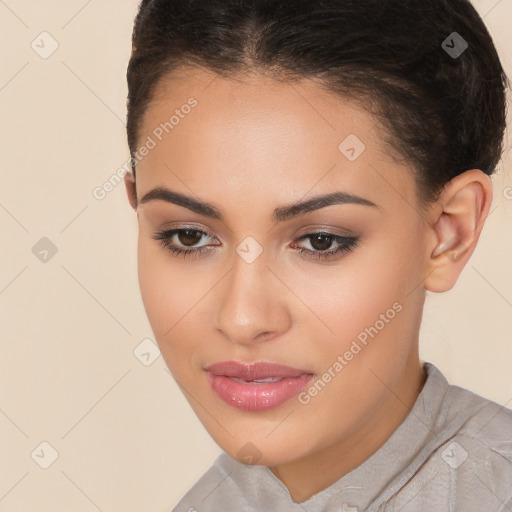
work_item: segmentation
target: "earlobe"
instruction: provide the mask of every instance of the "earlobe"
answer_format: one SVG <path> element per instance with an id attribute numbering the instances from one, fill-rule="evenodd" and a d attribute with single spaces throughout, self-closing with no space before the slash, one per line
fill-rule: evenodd
<path id="1" fill-rule="evenodd" d="M 442 211 L 432 224 L 431 228 L 434 233 L 435 247 L 430 246 L 429 269 L 424 285 L 427 290 L 438 293 L 450 290 L 455 284 L 460 274 L 472 255 L 477 243 L 492 201 L 492 183 L 489 177 L 480 170 L 473 169 L 455 177 L 445 187 L 438 202 L 442 207 Z"/>
<path id="2" fill-rule="evenodd" d="M 124 177 L 124 181 L 127 194 L 129 202 L 132 208 L 136 211 L 138 206 L 137 202 L 136 183 L 135 179 L 132 173 L 127 173 Z"/>

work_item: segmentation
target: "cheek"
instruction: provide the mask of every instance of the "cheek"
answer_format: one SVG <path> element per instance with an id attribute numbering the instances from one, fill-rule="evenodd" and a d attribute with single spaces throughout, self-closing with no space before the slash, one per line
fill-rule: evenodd
<path id="1" fill-rule="evenodd" d="M 173 260 L 174 256 L 170 255 L 153 240 L 144 238 L 141 234 L 139 238 L 138 251 L 138 276 L 141 295 L 148 319 L 158 343 L 162 349 L 173 339 L 177 339 L 177 334 L 186 326 L 190 315 L 189 311 L 198 300 L 201 295 L 200 285 L 193 275 L 187 276 L 186 266 Z"/>
<path id="2" fill-rule="evenodd" d="M 377 248 L 375 243 L 375 248 L 367 247 L 341 260 L 339 264 L 332 267 L 311 265 L 303 271 L 290 270 L 284 281 L 294 283 L 293 291 L 316 316 L 310 316 L 315 322 L 322 321 L 318 327 L 328 336 L 345 339 L 352 337 L 367 326 L 371 325 L 397 301 L 405 301 L 408 278 L 404 268 L 405 262 L 399 261 L 393 250 L 383 251 L 384 247 Z"/>
<path id="3" fill-rule="evenodd" d="M 308 271 L 290 273 L 284 281 L 295 283 L 293 287 L 294 292 L 310 310 L 312 315 L 302 307 L 294 309 L 300 324 L 308 334 L 303 337 L 311 340 L 310 351 L 316 354 L 317 361 L 327 367 L 333 364 L 339 356 L 351 351 L 348 355 L 351 378 L 362 379 L 369 366 L 379 368 L 384 362 L 410 350 L 410 340 L 417 323 L 415 310 L 421 306 L 421 286 L 417 286 L 421 279 L 420 259 L 414 257 L 416 242 L 402 235 L 392 237 L 388 235 L 373 238 L 371 244 L 361 248 L 332 267 L 310 266 Z M 416 286 L 417 294 L 409 294 Z"/>
<path id="4" fill-rule="evenodd" d="M 203 313 L 207 293 L 216 283 L 217 277 L 210 272 L 203 272 L 199 278 L 197 266 L 184 262 L 181 255 L 175 256 L 170 254 L 148 235 L 140 233 L 138 245 L 138 276 L 141 295 L 147 317 L 162 355 L 171 373 L 180 380 L 191 379 L 191 374 L 201 367 L 204 362 L 201 358 L 205 335 L 211 327 L 208 313 Z"/>
<path id="5" fill-rule="evenodd" d="M 163 331 L 167 315 L 166 311 L 168 303 L 168 299 L 166 291 L 170 288 L 172 276 L 168 274 L 167 270 L 160 257 L 155 257 L 155 250 L 150 247 L 150 242 L 144 240 L 140 234 L 138 246 L 138 276 L 141 295 L 148 319 L 155 335 L 158 338 Z"/>

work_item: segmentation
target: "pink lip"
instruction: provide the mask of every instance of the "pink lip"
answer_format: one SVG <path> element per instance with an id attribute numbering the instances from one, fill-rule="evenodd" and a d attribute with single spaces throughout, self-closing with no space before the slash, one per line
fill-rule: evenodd
<path id="1" fill-rule="evenodd" d="M 234 361 L 224 361 L 210 365 L 205 368 L 210 386 L 224 402 L 236 408 L 247 411 L 261 411 L 276 407 L 298 394 L 314 376 L 312 372 L 272 363 L 260 363 L 246 364 Z M 258 383 L 254 382 L 238 382 L 236 378 L 248 381 L 270 378 L 277 378 L 282 379 L 275 382 Z"/>

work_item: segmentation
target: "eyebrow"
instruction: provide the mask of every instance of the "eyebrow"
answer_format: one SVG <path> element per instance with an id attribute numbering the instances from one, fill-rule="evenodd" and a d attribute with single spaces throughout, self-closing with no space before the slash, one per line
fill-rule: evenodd
<path id="1" fill-rule="evenodd" d="M 273 213 L 273 220 L 281 222 L 286 221 L 290 219 L 325 207 L 338 204 L 356 204 L 375 207 L 379 208 L 379 206 L 371 201 L 356 195 L 340 191 L 335 192 L 314 197 L 305 201 L 282 206 L 276 208 Z M 224 218 L 222 214 L 217 208 L 210 204 L 168 189 L 164 187 L 156 187 L 144 195 L 140 202 L 142 204 L 155 200 L 160 200 L 186 208 L 201 215 L 223 221 Z"/>

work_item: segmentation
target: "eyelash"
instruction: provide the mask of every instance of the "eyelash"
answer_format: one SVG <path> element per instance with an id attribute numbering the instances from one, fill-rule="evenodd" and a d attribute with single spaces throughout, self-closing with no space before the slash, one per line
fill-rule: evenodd
<path id="1" fill-rule="evenodd" d="M 302 254 L 307 254 L 309 258 L 319 260 L 326 260 L 334 258 L 334 255 L 348 253 L 358 246 L 359 237 L 347 237 L 324 231 L 319 231 L 306 234 L 301 236 L 297 241 L 301 241 L 305 239 L 311 238 L 316 235 L 322 235 L 332 237 L 333 241 L 340 244 L 339 248 L 331 251 L 314 251 L 302 248 L 296 250 Z M 194 249 L 183 249 L 172 244 L 170 241 L 175 234 L 183 233 L 188 231 L 194 234 L 199 234 L 209 236 L 205 231 L 193 228 L 178 228 L 160 232 L 153 236 L 153 239 L 160 241 L 162 246 L 171 253 L 176 256 L 183 254 L 184 258 L 189 255 L 196 257 L 211 250 L 211 246 L 204 246 Z"/>

